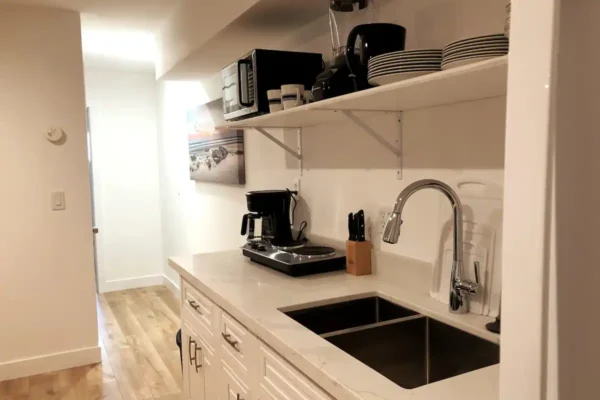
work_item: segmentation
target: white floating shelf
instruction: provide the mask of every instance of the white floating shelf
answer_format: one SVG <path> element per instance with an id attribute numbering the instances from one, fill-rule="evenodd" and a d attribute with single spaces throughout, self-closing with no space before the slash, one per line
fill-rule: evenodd
<path id="1" fill-rule="evenodd" d="M 506 95 L 507 85 L 508 55 L 498 58 L 431 74 L 342 96 L 317 102 L 291 109 L 234 122 L 229 122 L 222 127 L 237 128 L 297 128 L 315 126 L 340 121 L 347 121 L 346 116 L 337 111 L 380 111 L 397 112 L 483 99 Z"/>

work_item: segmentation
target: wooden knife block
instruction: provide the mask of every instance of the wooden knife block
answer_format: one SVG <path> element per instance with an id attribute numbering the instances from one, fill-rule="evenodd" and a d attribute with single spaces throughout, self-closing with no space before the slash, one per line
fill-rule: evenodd
<path id="1" fill-rule="evenodd" d="M 346 268 L 348 273 L 357 276 L 367 275 L 371 274 L 371 249 L 372 247 L 371 242 L 367 241 L 362 242 L 350 241 L 346 241 Z"/>

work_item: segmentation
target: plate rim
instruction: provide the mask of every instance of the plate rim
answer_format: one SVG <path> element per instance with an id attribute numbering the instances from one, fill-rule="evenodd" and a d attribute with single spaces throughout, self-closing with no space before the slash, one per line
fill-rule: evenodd
<path id="1" fill-rule="evenodd" d="M 448 57 L 443 60 L 441 64 L 443 65 L 453 61 L 457 61 L 457 60 L 480 56 L 499 57 L 506 55 L 509 52 L 474 52 L 476 53 L 472 53 L 454 56 L 452 57 Z"/>
<path id="2" fill-rule="evenodd" d="M 449 47 L 445 47 L 443 51 L 443 53 L 445 53 L 471 47 L 478 47 L 485 46 L 490 47 L 494 46 L 499 47 L 505 46 L 503 47 L 509 47 L 510 43 L 503 41 L 498 41 L 494 42 L 476 42 Z"/>
<path id="3" fill-rule="evenodd" d="M 443 58 L 442 56 L 436 56 L 434 57 L 430 57 L 408 58 L 393 58 L 382 60 L 368 61 L 368 65 L 378 64 L 392 62 L 407 62 L 412 61 L 427 60 L 425 61 L 431 60 L 435 60 Z"/>
<path id="4" fill-rule="evenodd" d="M 480 59 L 482 60 L 473 61 L 472 63 L 464 64 L 465 65 L 469 65 L 478 62 L 482 62 L 496 57 L 483 57 L 479 56 L 481 57 L 472 57 L 467 59 L 461 60 L 457 60 L 453 62 L 455 62 L 464 61 L 474 59 Z M 444 69 L 443 67 L 448 67 L 449 64 L 453 64 L 451 63 L 447 63 L 446 65 L 442 66 L 442 70 L 444 71 L 452 68 L 456 68 L 457 67 L 453 67 Z"/>
<path id="5" fill-rule="evenodd" d="M 471 50 L 447 55 L 447 56 L 443 57 L 443 59 L 447 59 L 449 58 L 458 56 L 484 52 L 495 53 L 508 53 L 509 49 L 480 49 L 478 50 Z"/>
<path id="6" fill-rule="evenodd" d="M 367 75 L 370 75 L 386 71 L 393 70 L 400 70 L 421 69 L 431 69 L 440 68 L 442 64 L 437 64 L 435 65 L 421 65 L 417 66 L 399 67 L 393 67 L 383 68 L 375 70 L 370 70 Z"/>
<path id="7" fill-rule="evenodd" d="M 442 54 L 444 50 L 440 49 L 440 51 L 433 52 L 413 53 L 400 54 L 388 53 L 383 54 L 376 56 L 370 58 L 369 61 L 374 61 L 392 58 L 412 58 L 416 57 L 429 56 L 434 57 Z"/>
<path id="8" fill-rule="evenodd" d="M 445 47 L 442 52 L 444 53 L 461 49 L 466 48 L 477 46 L 485 46 L 489 47 L 496 46 L 496 47 L 501 46 L 505 46 L 509 48 L 510 44 L 507 39 L 506 41 L 497 41 L 489 42 L 491 41 L 483 42 L 477 42 L 467 43 L 459 45 Z"/>
<path id="9" fill-rule="evenodd" d="M 443 55 L 456 52 L 465 51 L 471 49 L 483 49 L 487 48 L 491 49 L 502 48 L 510 48 L 509 44 L 493 44 L 489 45 L 479 44 L 475 44 L 477 45 L 472 45 L 455 48 L 444 51 L 443 50 Z"/>
<path id="10" fill-rule="evenodd" d="M 446 44 L 442 49 L 461 43 L 468 43 L 471 41 L 479 41 L 483 42 L 494 41 L 500 41 L 509 40 L 501 32 L 496 34 L 491 34 L 487 35 L 475 36 L 458 40 L 453 41 Z"/>
<path id="11" fill-rule="evenodd" d="M 453 54 L 459 52 L 475 50 L 488 49 L 508 49 L 511 47 L 508 45 L 499 45 L 483 46 L 477 45 L 479 46 L 468 46 L 452 49 L 444 52 L 443 55 L 444 56 L 449 54 Z"/>
<path id="12" fill-rule="evenodd" d="M 374 69 L 385 67 L 396 66 L 407 66 L 423 64 L 422 65 L 440 64 L 443 60 L 434 60 L 430 62 L 425 61 L 403 62 L 404 63 L 396 62 L 384 64 L 370 65 L 368 68 L 369 70 Z"/>
<path id="13" fill-rule="evenodd" d="M 395 70 L 369 75 L 367 76 L 367 80 L 378 77 L 383 76 L 389 75 L 400 74 L 416 72 L 438 72 L 442 71 L 441 67 L 436 69 L 427 69 L 405 70 Z"/>
<path id="14" fill-rule="evenodd" d="M 375 77 L 373 78 L 368 80 L 368 83 L 374 86 L 381 86 L 390 83 L 379 84 L 375 84 L 371 83 L 371 80 L 379 77 Z M 422 72 L 426 72 L 421 75 L 419 75 L 415 76 L 415 77 L 427 75 L 430 73 L 441 72 L 439 71 L 423 71 Z M 398 74 L 390 74 L 393 75 L 400 75 Z M 416 72 L 421 72 L 421 71 L 413 71 Z M 405 78 L 408 79 L 412 79 L 410 78 Z M 394 82 L 389 82 L 392 83 L 396 83 Z M 400 79 L 399 81 L 401 81 Z M 397 80 L 396 82 L 398 82 Z"/>

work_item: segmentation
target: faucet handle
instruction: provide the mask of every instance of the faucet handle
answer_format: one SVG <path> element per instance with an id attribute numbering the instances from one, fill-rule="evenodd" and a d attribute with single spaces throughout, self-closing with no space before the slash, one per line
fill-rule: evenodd
<path id="1" fill-rule="evenodd" d="M 474 282 L 466 281 L 458 281 L 456 285 L 456 290 L 462 294 L 465 295 L 469 295 L 473 296 L 477 295 L 479 286 L 479 284 Z"/>
<path id="2" fill-rule="evenodd" d="M 473 265 L 475 274 L 475 282 L 464 280 L 459 280 L 456 284 L 456 290 L 460 292 L 461 294 L 474 296 L 478 294 L 478 290 L 480 285 L 480 279 L 479 275 L 480 271 L 480 263 L 476 260 Z"/>

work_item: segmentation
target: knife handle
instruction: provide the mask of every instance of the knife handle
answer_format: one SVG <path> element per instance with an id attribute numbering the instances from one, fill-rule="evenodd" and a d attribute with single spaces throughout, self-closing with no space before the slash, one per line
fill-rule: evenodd
<path id="1" fill-rule="evenodd" d="M 365 222 L 364 211 L 360 210 L 358 213 L 357 217 L 358 221 L 357 226 L 358 227 L 357 238 L 358 241 L 363 242 L 366 240 L 365 233 Z"/>

